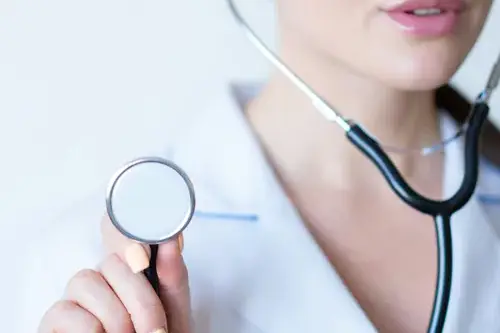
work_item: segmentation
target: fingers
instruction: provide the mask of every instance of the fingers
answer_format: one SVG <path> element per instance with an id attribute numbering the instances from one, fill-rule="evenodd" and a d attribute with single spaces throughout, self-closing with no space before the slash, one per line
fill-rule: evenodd
<path id="1" fill-rule="evenodd" d="M 46 313 L 41 322 L 38 332 L 43 333 L 105 333 L 105 331 L 99 320 L 95 316 L 71 301 L 60 301 L 52 306 Z"/>
<path id="2" fill-rule="evenodd" d="M 165 312 L 159 298 L 143 274 L 135 274 L 128 265 L 115 254 L 112 254 L 100 265 L 100 271 L 84 270 L 76 274 L 68 283 L 65 294 L 65 300 L 59 302 L 50 309 L 45 316 L 40 327 L 40 333 L 105 333 L 165 333 L 167 325 Z"/>
<path id="3" fill-rule="evenodd" d="M 146 269 L 149 265 L 150 256 L 151 254 L 149 246 L 137 243 L 129 239 L 120 233 L 111 222 L 111 221 L 107 215 L 101 220 L 101 230 L 104 246 L 108 254 L 117 254 L 121 259 L 127 263 L 134 273 L 140 272 Z"/>
<path id="4" fill-rule="evenodd" d="M 160 300 L 146 278 L 143 274 L 135 274 L 125 262 L 117 255 L 111 255 L 100 267 L 101 273 L 111 287 L 119 298 L 130 315 L 130 318 L 137 333 L 165 332 L 167 325 L 167 321 L 164 309 Z"/>
<path id="5" fill-rule="evenodd" d="M 163 306 L 166 311 L 169 333 L 190 333 L 190 315 L 191 311 L 190 302 L 190 295 L 188 279 L 188 272 L 181 254 L 183 243 L 183 239 L 181 236 L 178 242 L 173 241 L 160 245 L 158 252 L 158 262 L 157 267 L 160 284 L 160 296 Z"/>
<path id="6" fill-rule="evenodd" d="M 79 305 L 90 313 L 101 322 L 105 332 L 110 333 L 134 333 L 134 328 L 131 319 L 125 307 L 112 289 L 100 273 L 92 270 L 82 270 L 73 277 L 68 284 L 65 294 L 65 298 Z"/>
<path id="7" fill-rule="evenodd" d="M 161 301 L 166 312 L 168 328 L 169 333 L 190 333 L 190 298 L 187 269 L 182 258 L 181 254 L 184 244 L 184 240 L 181 234 L 177 240 L 173 240 L 165 244 L 160 245 L 157 258 L 157 269 L 160 282 L 160 295 Z M 107 216 L 102 220 L 101 227 L 102 235 L 105 247 L 109 253 L 115 253 L 119 258 L 127 263 L 134 273 L 142 271 L 149 266 L 150 250 L 149 246 L 136 243 L 123 236 L 114 226 Z M 128 308 L 127 304 L 123 304 Z"/>

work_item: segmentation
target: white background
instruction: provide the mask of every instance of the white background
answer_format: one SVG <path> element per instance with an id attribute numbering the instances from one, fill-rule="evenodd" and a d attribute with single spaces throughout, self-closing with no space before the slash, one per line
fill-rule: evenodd
<path id="1" fill-rule="evenodd" d="M 207 102 L 215 91 L 220 91 L 229 78 L 258 78 L 265 74 L 267 63 L 254 50 L 230 17 L 225 1 L 191 0 L 184 1 L 162 0 L 135 1 L 129 0 L 98 0 L 76 1 L 54 0 L 35 1 L 19 0 L 0 0 L 0 222 L 3 242 L 17 235 L 24 236 L 42 223 L 77 204 L 105 183 L 116 168 L 129 159 L 160 150 L 180 128 L 179 124 Z M 455 79 L 470 96 L 477 94 L 484 83 L 493 61 L 500 50 L 500 9 L 497 4 L 479 43 Z M 500 125 L 500 92 L 493 103 L 493 118 Z"/>

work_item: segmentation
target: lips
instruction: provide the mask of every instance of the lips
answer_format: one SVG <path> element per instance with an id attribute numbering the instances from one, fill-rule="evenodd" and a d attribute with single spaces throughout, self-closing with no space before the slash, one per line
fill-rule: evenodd
<path id="1" fill-rule="evenodd" d="M 452 11 L 459 12 L 463 10 L 465 5 L 463 1 L 457 0 L 409 0 L 389 7 L 384 9 L 387 12 L 409 12 L 414 11 L 420 9 L 438 9 L 444 11 Z"/>
<path id="2" fill-rule="evenodd" d="M 464 2 L 460 0 L 410 0 L 385 8 L 384 10 L 392 21 L 404 32 L 412 35 L 424 37 L 438 37 L 447 35 L 453 32 L 457 25 L 459 17 L 464 9 Z"/>

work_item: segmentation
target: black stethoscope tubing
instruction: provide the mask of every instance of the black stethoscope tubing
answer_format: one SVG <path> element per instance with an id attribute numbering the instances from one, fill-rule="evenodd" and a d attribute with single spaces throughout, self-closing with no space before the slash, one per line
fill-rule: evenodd
<path id="1" fill-rule="evenodd" d="M 471 117 L 465 133 L 465 168 L 462 183 L 457 192 L 450 198 L 444 201 L 435 201 L 424 197 L 412 189 L 401 175 L 393 163 L 378 143 L 374 140 L 362 129 L 357 125 L 352 125 L 351 129 L 346 133 L 348 139 L 376 165 L 394 192 L 407 204 L 417 210 L 434 218 L 436 236 L 438 261 L 436 287 L 432 313 L 427 332 L 442 332 L 444 325 L 450 298 L 452 279 L 452 268 L 453 256 L 451 226 L 451 216 L 465 205 L 473 195 L 477 184 L 479 173 L 479 139 L 482 126 L 488 117 L 489 109 L 488 104 L 480 102 L 474 105 Z"/>

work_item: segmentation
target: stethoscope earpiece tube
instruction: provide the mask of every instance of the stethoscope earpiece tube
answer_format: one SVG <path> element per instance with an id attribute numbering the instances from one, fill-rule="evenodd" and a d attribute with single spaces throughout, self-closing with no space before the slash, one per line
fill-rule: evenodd
<path id="1" fill-rule="evenodd" d="M 151 254 L 150 261 L 148 268 L 144 271 L 144 273 L 146 277 L 155 291 L 158 296 L 159 294 L 159 279 L 157 271 L 157 264 L 158 245 L 156 244 L 152 244 L 154 245 L 150 245 Z"/>

